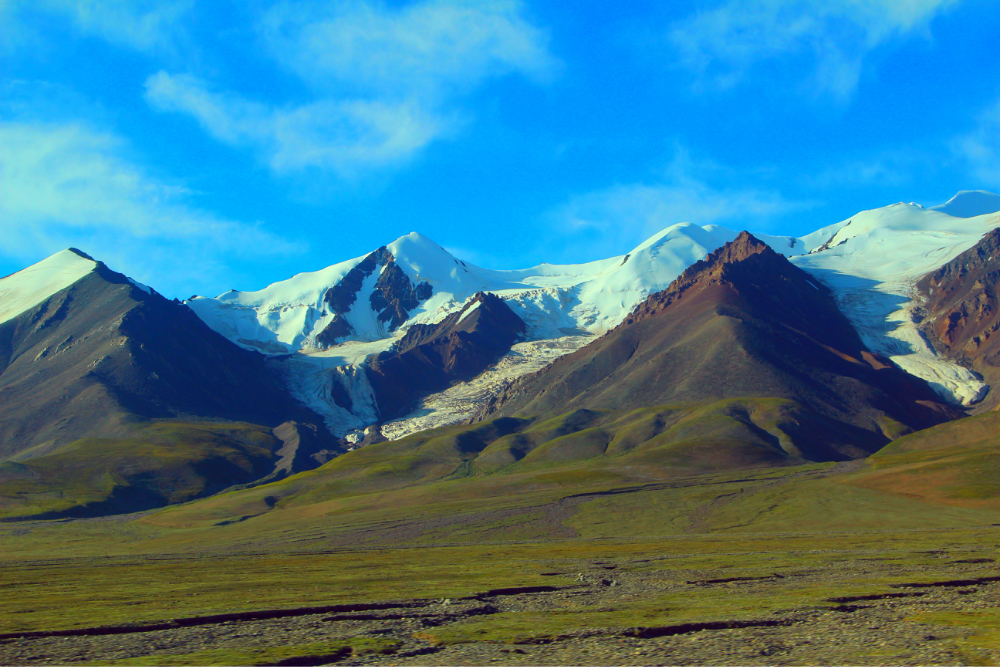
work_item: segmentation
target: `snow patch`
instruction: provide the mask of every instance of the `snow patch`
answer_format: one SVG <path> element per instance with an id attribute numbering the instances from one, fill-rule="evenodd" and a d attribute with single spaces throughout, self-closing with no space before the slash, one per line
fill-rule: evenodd
<path id="1" fill-rule="evenodd" d="M 96 269 L 97 262 L 80 252 L 73 249 L 67 249 L 29 267 L 0 280 L 0 323 L 8 321 L 38 305 L 56 293 L 70 286 Z"/>
<path id="2" fill-rule="evenodd" d="M 459 324 L 463 321 L 468 317 L 482 305 L 482 301 L 477 301 L 474 303 L 464 311 L 456 324 Z"/>

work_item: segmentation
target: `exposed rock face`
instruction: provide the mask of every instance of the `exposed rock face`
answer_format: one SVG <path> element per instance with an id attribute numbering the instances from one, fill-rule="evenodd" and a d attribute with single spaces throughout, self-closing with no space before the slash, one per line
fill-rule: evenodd
<path id="1" fill-rule="evenodd" d="M 864 456 L 904 432 L 936 424 L 961 414 L 941 404 L 927 384 L 865 349 L 853 327 L 840 311 L 828 289 L 745 231 L 737 239 L 692 266 L 663 291 L 649 296 L 621 325 L 593 343 L 511 386 L 484 415 L 546 415 L 578 408 L 595 410 L 622 409 L 743 397 L 772 397 L 792 400 L 827 421 L 826 433 L 818 433 L 816 451 L 804 455 L 812 460 Z"/>
<path id="2" fill-rule="evenodd" d="M 470 380 L 509 351 L 511 347 L 526 331 L 525 323 L 497 296 L 478 292 L 459 313 L 454 313 L 436 325 L 413 325 L 392 350 L 370 359 L 367 371 L 383 420 L 397 416 L 420 397 L 446 388 L 456 382 Z"/>
<path id="3" fill-rule="evenodd" d="M 384 246 L 369 255 L 356 266 L 339 282 L 326 293 L 324 300 L 335 313 L 346 314 L 357 300 L 357 296 L 365 279 L 377 269 L 392 260 L 392 255 Z"/>
<path id="4" fill-rule="evenodd" d="M 425 282 L 414 287 L 406 275 L 395 262 L 390 261 L 385 267 L 370 297 L 370 301 L 373 311 L 378 313 L 378 321 L 389 323 L 390 331 L 399 327 L 408 317 L 409 311 L 417 307 L 423 301 L 429 298 L 432 292 L 431 286 Z"/>
<path id="5" fill-rule="evenodd" d="M 392 253 L 384 246 L 366 257 L 325 294 L 324 301 L 336 315 L 333 320 L 317 337 L 317 342 L 323 346 L 333 345 L 356 332 L 345 317 L 357 301 L 365 280 L 378 269 L 382 269 L 373 291 L 369 296 L 369 302 L 373 312 L 377 313 L 378 321 L 389 324 L 389 331 L 395 330 L 408 318 L 409 312 L 432 295 L 432 286 L 424 281 L 414 286 L 405 273 L 397 264 Z"/>
<path id="6" fill-rule="evenodd" d="M 354 329 L 347 320 L 341 313 L 337 313 L 334 318 L 316 337 L 317 343 L 322 347 L 326 347 L 331 346 L 355 333 Z"/>
<path id="7" fill-rule="evenodd" d="M 263 356 L 240 348 L 206 326 L 188 307 L 136 287 L 127 278 L 102 266 L 37 306 L 0 325 L 0 458 L 39 456 L 59 446 L 84 437 L 119 437 L 129 432 L 131 424 L 153 418 L 234 421 L 244 421 L 271 427 L 293 418 L 320 423 L 318 417 L 288 397 L 279 380 L 266 368 Z"/>
<path id="8" fill-rule="evenodd" d="M 922 279 L 917 286 L 925 300 L 921 329 L 940 354 L 982 374 L 990 385 L 1000 382 L 1000 268 L 1000 229 L 995 229 L 985 235 L 977 245 Z M 981 408 L 997 406 L 1000 402 L 1000 392 L 991 392 Z"/>

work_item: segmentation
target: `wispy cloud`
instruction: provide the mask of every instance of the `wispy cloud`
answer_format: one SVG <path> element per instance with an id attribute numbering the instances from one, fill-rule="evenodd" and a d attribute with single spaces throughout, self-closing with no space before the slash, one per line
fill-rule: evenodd
<path id="1" fill-rule="evenodd" d="M 558 66 L 548 51 L 546 33 L 527 22 L 523 3 L 512 0 L 469 2 L 454 0 L 426 0 L 396 9 L 375 1 L 316 2 L 303 0 L 280 2 L 265 13 L 258 27 L 266 53 L 305 83 L 313 93 L 309 101 L 283 105 L 253 100 L 234 92 L 213 90 L 206 82 L 188 75 L 160 72 L 147 80 L 147 99 L 155 109 L 190 114 L 215 138 L 229 145 L 251 147 L 270 168 L 280 174 L 314 167 L 351 178 L 372 169 L 403 164 L 435 140 L 455 134 L 467 121 L 459 97 L 492 77 L 514 73 L 544 81 Z"/>
<path id="2" fill-rule="evenodd" d="M 144 51 L 169 50 L 176 46 L 176 39 L 182 29 L 182 21 L 194 5 L 194 0 L 172 0 L 165 2 L 158 0 L 1 0 L 0 5 L 0 44 L 26 43 L 27 34 L 31 31 L 30 22 L 22 19 L 41 14 L 53 15 L 69 22 L 72 27 L 83 34 L 97 36 L 112 43 Z"/>
<path id="3" fill-rule="evenodd" d="M 617 184 L 606 189 L 573 197 L 559 211 L 559 216 L 570 229 L 603 236 L 627 238 L 636 243 L 669 226 L 682 222 L 691 222 L 699 225 L 755 223 L 767 227 L 770 219 L 803 209 L 807 204 L 789 201 L 777 193 L 758 189 L 716 189 L 703 182 L 691 179 L 662 183 L 643 183 Z"/>
<path id="4" fill-rule="evenodd" d="M 382 2 L 355 0 L 323 3 L 299 0 L 280 2 L 260 22 L 263 38 L 276 60 L 322 90 L 346 85 L 383 95 L 417 97 L 445 94 L 477 85 L 490 76 L 516 73 L 542 81 L 547 80 L 559 66 L 547 49 L 548 35 L 525 19 L 523 3 L 517 0 L 426 0 L 394 9 Z"/>
<path id="5" fill-rule="evenodd" d="M 446 123 L 411 100 L 395 103 L 378 100 L 347 100 L 325 99 L 301 106 L 277 107 L 244 99 L 236 94 L 211 91 L 203 81 L 189 75 L 171 75 L 162 71 L 146 80 L 146 99 L 157 110 L 187 113 L 196 119 L 211 136 L 229 145 L 251 147 L 277 174 L 313 167 L 333 170 L 343 176 L 353 176 L 362 170 L 401 163 L 449 129 Z"/>
<path id="6" fill-rule="evenodd" d="M 811 57 L 814 67 L 811 83 L 815 90 L 843 98 L 849 96 L 857 86 L 864 59 L 878 46 L 891 40 L 915 34 L 929 34 L 930 21 L 962 0 L 728 0 L 715 8 L 699 12 L 673 25 L 668 36 L 680 64 L 696 73 L 700 83 L 722 88 L 730 87 L 745 80 L 751 68 L 762 62 L 792 55 Z"/>
<path id="7" fill-rule="evenodd" d="M 982 185 L 995 191 L 1000 191 L 1000 101 L 979 115 L 977 128 L 972 132 L 956 139 L 953 143 L 953 149 L 968 165 L 975 177 L 979 179 Z"/>
<path id="8" fill-rule="evenodd" d="M 115 268 L 160 289 L 179 294 L 208 285 L 229 274 L 228 260 L 232 257 L 298 253 L 302 248 L 255 225 L 227 220 L 196 206 L 197 193 L 154 177 L 128 157 L 128 146 L 116 136 L 76 123 L 8 122 L 0 124 L 0 253 L 19 260 L 34 261 L 66 247 L 76 245 Z M 178 277 L 177 266 L 185 266 L 185 276 Z"/>
<path id="9" fill-rule="evenodd" d="M 849 159 L 831 164 L 815 173 L 806 173 L 801 176 L 800 181 L 811 188 L 865 187 L 890 185 L 899 187 L 911 183 L 919 173 L 931 171 L 939 164 L 928 155 L 909 148 L 877 152 L 862 158 Z"/>
<path id="10" fill-rule="evenodd" d="M 605 189 L 573 196 L 552 214 L 561 231 L 579 247 L 590 247 L 604 252 L 590 252 L 595 257 L 606 256 L 610 247 L 622 252 L 667 227 L 684 221 L 699 225 L 718 224 L 761 231 L 773 229 L 775 220 L 794 212 L 812 208 L 814 202 L 788 200 L 778 192 L 754 188 L 718 187 L 710 183 L 710 172 L 726 172 L 715 164 L 693 162 L 684 150 L 680 150 L 676 158 L 658 179 L 638 183 L 616 184 Z"/>

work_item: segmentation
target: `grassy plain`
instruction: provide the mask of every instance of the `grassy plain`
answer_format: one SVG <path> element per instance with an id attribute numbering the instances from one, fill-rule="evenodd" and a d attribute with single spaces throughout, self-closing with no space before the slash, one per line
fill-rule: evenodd
<path id="1" fill-rule="evenodd" d="M 970 663 L 1000 659 L 1000 614 L 977 595 L 1000 586 L 995 554 L 1000 535 L 1000 486 L 994 473 L 1000 416 L 988 414 L 901 438 L 872 458 L 859 462 L 744 467 L 720 460 L 685 467 L 626 455 L 509 463 L 502 473 L 477 473 L 464 463 L 505 436 L 454 429 L 423 435 L 421 441 L 386 443 L 376 461 L 367 447 L 317 470 L 274 483 L 139 514 L 104 518 L 0 523 L 0 634 L 132 625 L 219 614 L 394 601 L 452 600 L 490 606 L 488 610 L 408 625 L 375 619 L 335 632 L 333 624 L 271 626 L 237 639 L 187 640 L 117 656 L 115 664 L 269 664 L 306 657 L 369 661 L 406 659 L 409 650 L 440 651 L 438 660 L 479 660 L 473 646 L 502 661 L 518 657 L 496 647 L 520 646 L 538 661 L 566 660 L 530 647 L 590 646 L 592 660 L 612 642 L 631 641 L 628 628 L 675 628 L 703 624 L 706 632 L 759 634 L 779 630 L 721 629 L 718 624 L 774 622 L 857 639 L 854 653 L 837 653 L 841 660 L 866 664 L 889 660 Z M 896 644 L 864 648 L 871 633 L 850 618 L 885 624 Z M 0 654 L 31 662 L 32 638 L 0 644 Z M 788 656 L 814 662 L 825 654 L 802 653 L 812 640 L 787 636 Z M 664 640 L 634 639 L 681 661 L 687 649 Z M 86 662 L 103 644 L 60 655 L 63 662 Z M 937 653 L 920 653 L 923 634 L 938 636 Z M 491 591 L 526 587 L 529 593 L 495 596 Z M 607 443 L 631 437 L 621 423 Z M 630 428 L 647 429 L 649 415 L 639 415 Z M 572 433 L 586 433 L 603 427 L 584 423 Z M 534 425 L 550 434 L 565 423 Z"/>

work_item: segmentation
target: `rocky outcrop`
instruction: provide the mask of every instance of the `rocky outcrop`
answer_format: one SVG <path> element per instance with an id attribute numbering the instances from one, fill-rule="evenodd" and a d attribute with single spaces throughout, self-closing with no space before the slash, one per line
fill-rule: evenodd
<path id="1" fill-rule="evenodd" d="M 815 435 L 815 447 L 805 458 L 824 460 L 865 456 L 898 435 L 962 415 L 941 403 L 927 384 L 897 368 L 892 362 L 867 350 L 826 287 L 745 231 L 733 241 L 690 267 L 665 290 L 647 297 L 622 324 L 598 340 L 509 387 L 489 411 L 490 415 L 546 416 L 574 409 L 615 410 L 748 397 L 790 399 L 828 426 Z"/>
<path id="2" fill-rule="evenodd" d="M 525 323 L 497 296 L 479 292 L 460 311 L 433 325 L 413 325 L 390 352 L 385 352 L 369 360 L 367 374 L 375 394 L 381 418 L 385 420 L 398 416 L 422 396 L 445 389 L 454 383 L 472 379 L 509 351 L 511 347 L 526 331 Z"/>
<path id="3" fill-rule="evenodd" d="M 413 286 L 406 274 L 398 266 L 394 261 L 390 261 L 383 270 L 369 299 L 373 311 L 378 313 L 378 321 L 389 323 L 389 330 L 392 331 L 399 327 L 409 317 L 409 312 L 431 296 L 432 289 L 429 283 L 424 282 Z"/>
<path id="4" fill-rule="evenodd" d="M 939 353 L 943 356 L 980 373 L 991 386 L 1000 381 L 1000 282 L 1000 229 L 994 229 L 985 235 L 977 245 L 923 278 L 916 287 L 924 298 L 922 308 L 917 311 L 921 330 Z M 1000 396 L 988 395 L 988 399 L 979 409 L 1000 405 Z"/>
<path id="5" fill-rule="evenodd" d="M 274 467 L 274 471 L 260 482 L 273 481 L 295 473 L 316 468 L 344 451 L 342 443 L 334 441 L 324 435 L 316 424 L 288 421 L 273 429 L 273 433 L 282 443 L 282 447 L 275 453 L 280 457 Z"/>
<path id="6" fill-rule="evenodd" d="M 317 344 L 321 347 L 328 347 L 337 344 L 338 342 L 347 338 L 355 332 L 355 330 L 341 313 L 337 313 L 334 318 L 316 337 Z"/>
<path id="7" fill-rule="evenodd" d="M 381 268 L 381 273 L 368 299 L 371 308 L 379 322 L 387 323 L 389 332 L 393 331 L 408 319 L 409 313 L 432 295 L 432 286 L 425 281 L 414 286 L 404 271 L 398 266 L 392 253 L 384 246 L 367 256 L 324 294 L 323 301 L 336 316 L 317 336 L 317 343 L 322 347 L 334 345 L 355 333 L 346 316 L 357 301 L 366 279 Z"/>

